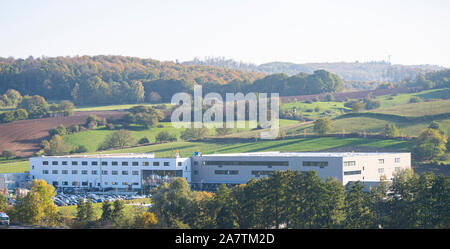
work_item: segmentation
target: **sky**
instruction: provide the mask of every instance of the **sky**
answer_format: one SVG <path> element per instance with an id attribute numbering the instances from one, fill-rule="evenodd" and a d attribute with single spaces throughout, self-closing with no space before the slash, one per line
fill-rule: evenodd
<path id="1" fill-rule="evenodd" d="M 369 1 L 333 0 L 297 1 L 279 0 L 274 1 L 260 0 L 162 0 L 158 1 L 116 0 L 27 0 L 0 0 L 0 57 L 13 57 L 18 58 L 87 55 L 121 55 L 155 59 L 165 61 L 184 61 L 212 56 L 259 64 L 275 61 L 299 63 L 318 62 L 333 62 L 376 61 L 387 60 L 390 54 L 392 64 L 430 64 L 450 67 L 450 0 L 377 0 Z"/>

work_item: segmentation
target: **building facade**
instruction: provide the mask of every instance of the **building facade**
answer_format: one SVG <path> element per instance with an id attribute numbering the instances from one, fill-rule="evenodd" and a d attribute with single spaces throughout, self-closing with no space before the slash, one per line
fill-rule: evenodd
<path id="1" fill-rule="evenodd" d="M 324 180 L 328 177 L 334 178 L 346 185 L 350 182 L 360 181 L 369 186 L 376 185 L 383 177 L 388 180 L 392 180 L 393 174 L 401 169 L 411 169 L 411 153 L 343 153 L 313 152 L 257 152 L 251 153 L 213 154 L 203 155 L 197 153 L 189 158 L 155 158 L 153 154 L 118 154 L 39 157 L 30 158 L 30 179 L 43 179 L 56 187 L 71 188 L 100 188 L 140 189 L 146 186 L 157 186 L 165 182 L 170 182 L 173 177 L 182 177 L 186 179 L 193 189 L 215 191 L 219 185 L 226 184 L 230 187 L 237 184 L 243 184 L 254 178 L 266 177 L 270 172 L 281 170 L 308 171 L 313 170 Z"/>
<path id="2" fill-rule="evenodd" d="M 410 153 L 343 153 L 313 152 L 258 152 L 254 153 L 242 153 L 220 154 L 200 155 L 192 157 L 192 185 L 194 189 L 214 190 L 221 184 L 226 184 L 229 186 L 245 183 L 251 179 L 267 176 L 271 172 L 280 170 L 308 171 L 312 170 L 316 171 L 318 176 L 324 180 L 328 177 L 334 178 L 340 181 L 345 185 L 351 182 L 359 181 L 365 183 L 369 187 L 375 185 L 380 182 L 380 178 L 384 177 L 388 180 L 392 180 L 393 173 L 401 169 L 411 168 L 411 157 Z"/>
<path id="3" fill-rule="evenodd" d="M 126 189 L 130 190 L 135 189 L 140 189 L 145 186 L 156 186 L 169 181 L 174 177 L 183 177 L 189 182 L 191 182 L 191 167 L 190 158 L 155 158 L 153 154 L 106 154 L 102 155 L 92 155 L 37 157 L 30 158 L 30 179 L 42 179 L 56 187 L 67 188 L 92 188 L 105 189 L 109 188 Z"/>

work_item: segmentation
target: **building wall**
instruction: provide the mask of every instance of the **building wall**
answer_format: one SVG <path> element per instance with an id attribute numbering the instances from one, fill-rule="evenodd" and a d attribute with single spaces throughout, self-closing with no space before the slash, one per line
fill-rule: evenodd
<path id="1" fill-rule="evenodd" d="M 290 156 L 282 155 L 245 155 L 241 156 L 235 155 L 197 155 L 190 158 L 159 158 L 103 157 L 35 157 L 30 159 L 30 179 L 44 179 L 49 183 L 58 182 L 58 187 L 73 187 L 72 182 L 78 182 L 78 187 L 127 188 L 132 184 L 133 189 L 141 189 L 143 170 L 182 170 L 182 175 L 196 190 L 204 185 L 210 185 L 215 191 L 215 185 L 226 184 L 232 185 L 247 183 L 250 179 L 267 176 L 268 172 L 279 170 L 316 171 L 318 176 L 324 180 L 328 177 L 334 178 L 346 185 L 350 182 L 359 181 L 374 184 L 380 181 L 380 176 L 386 176 L 386 180 L 392 180 L 394 172 L 400 169 L 411 168 L 411 162 L 410 153 L 369 153 L 365 155 L 339 155 L 331 153 L 330 156 L 312 156 L 294 155 Z M 71 161 L 76 161 L 79 165 L 72 165 Z M 118 162 L 118 166 L 112 166 L 112 162 Z M 121 162 L 128 162 L 128 166 L 124 166 Z M 154 166 L 153 162 L 159 162 L 159 166 Z M 117 171 L 118 175 L 112 175 L 112 171 Z M 129 175 L 123 175 L 121 171 L 126 171 Z M 62 170 L 67 170 L 67 174 L 62 174 Z M 63 161 L 67 161 L 67 165 L 62 165 Z M 166 161 L 170 166 L 163 166 Z M 74 169 L 78 174 L 71 174 Z M 88 174 L 81 174 L 85 169 Z M 106 166 L 102 165 L 102 161 L 108 164 Z M 48 165 L 44 165 L 44 161 L 48 161 Z M 133 166 L 133 162 L 137 162 L 137 166 Z M 137 171 L 137 175 L 133 175 L 133 171 Z M 82 162 L 87 162 L 87 165 L 82 165 Z M 97 162 L 97 165 L 92 165 L 92 162 Z M 92 174 L 95 169 L 98 174 Z M 44 174 L 44 170 L 48 171 L 48 174 Z M 87 182 L 86 187 L 81 184 Z M 68 182 L 65 186 L 62 182 Z M 107 171 L 106 175 L 101 172 Z M 148 162 L 148 166 L 143 165 Z"/>
<path id="2" fill-rule="evenodd" d="M 343 184 L 345 185 L 349 182 L 353 181 L 372 182 L 379 182 L 381 177 L 385 176 L 387 180 L 392 180 L 395 172 L 401 169 L 411 169 L 411 157 L 410 153 L 396 153 L 394 154 L 386 154 L 374 155 L 359 157 L 347 157 L 343 158 L 343 162 L 350 162 L 354 161 L 356 165 L 343 165 Z M 345 172 L 350 172 L 353 171 L 360 171 L 360 174 L 349 175 L 345 175 Z M 382 163 L 378 160 L 383 160 Z"/>
<path id="3" fill-rule="evenodd" d="M 52 185 L 56 181 L 59 187 L 73 187 L 72 182 L 78 182 L 78 187 L 127 188 L 132 184 L 133 189 L 140 189 L 142 185 L 142 180 L 141 178 L 143 170 L 183 170 L 183 176 L 189 183 L 191 180 L 191 167 L 190 158 L 121 158 L 115 157 L 109 158 L 103 157 L 99 158 L 89 157 L 35 157 L 30 159 L 30 173 L 31 179 L 43 179 Z M 118 166 L 113 166 L 111 162 L 117 162 Z M 158 162 L 160 166 L 154 166 L 153 162 Z M 113 171 L 117 171 L 118 175 L 112 175 Z M 87 182 L 88 186 L 83 186 L 82 182 Z M 122 162 L 127 162 L 128 166 L 122 165 Z M 72 165 L 72 162 L 77 162 L 79 165 Z M 133 162 L 136 162 L 138 166 L 133 166 Z M 67 174 L 63 174 L 63 170 L 67 170 Z M 123 171 L 128 172 L 128 175 L 124 175 Z M 46 160 L 49 165 L 43 165 Z M 87 165 L 82 165 L 82 162 L 87 162 Z M 170 166 L 164 166 L 165 161 Z M 108 174 L 101 174 L 104 170 Z M 67 165 L 62 165 L 63 162 L 67 162 Z M 68 185 L 63 185 L 63 182 L 67 182 Z M 76 170 L 76 175 L 71 172 Z M 137 176 L 132 173 L 137 171 Z M 102 166 L 102 162 L 108 164 Z M 148 166 L 144 166 L 144 163 L 148 163 Z M 45 174 L 44 170 L 48 171 L 48 174 Z M 83 171 L 87 171 L 87 174 L 83 174 Z M 93 162 L 98 164 L 92 165 Z M 56 161 L 56 165 L 52 164 Z M 97 171 L 95 175 L 93 171 Z"/>
<path id="4" fill-rule="evenodd" d="M 193 157 L 192 176 L 192 183 L 198 188 L 204 185 L 216 183 L 217 184 L 243 184 L 253 178 L 263 177 L 264 175 L 259 176 L 252 174 L 255 171 L 295 170 L 300 171 L 307 171 L 312 170 L 316 171 L 318 176 L 324 180 L 328 177 L 334 178 L 340 181 L 345 185 L 350 182 L 355 181 L 365 182 L 369 184 L 379 182 L 381 176 L 386 176 L 386 180 L 392 180 L 394 172 L 400 169 L 411 168 L 411 162 L 410 153 L 380 153 L 380 154 L 352 156 L 328 157 L 312 157 L 294 156 L 290 157 L 282 156 L 243 156 L 239 157 L 223 156 L 210 156 L 206 155 Z M 268 166 L 250 165 L 246 166 L 238 165 L 229 165 L 223 164 L 222 167 L 213 165 L 208 165 L 207 161 L 281 161 L 288 162 L 288 166 Z M 303 162 L 327 162 L 327 166 L 304 166 Z M 239 174 L 221 175 L 216 174 L 216 170 L 228 170 Z M 343 162 L 355 162 L 352 164 L 348 164 Z M 383 160 L 383 164 L 379 163 L 379 160 Z"/>
<path id="5" fill-rule="evenodd" d="M 338 180 L 342 181 L 342 158 L 338 157 L 290 157 L 282 156 L 276 157 L 272 156 L 268 157 L 260 156 L 244 156 L 240 157 L 220 156 L 212 156 L 204 155 L 202 156 L 193 157 L 192 176 L 192 184 L 199 184 L 208 183 L 243 184 L 253 178 L 260 178 L 268 175 L 254 175 L 252 171 L 264 171 L 289 170 L 287 169 L 302 171 L 316 170 L 318 176 L 324 179 L 328 177 L 332 177 Z M 224 164 L 222 167 L 218 166 L 206 165 L 208 161 L 234 161 L 251 162 L 255 161 L 262 162 L 268 161 L 287 162 L 288 166 L 274 166 L 250 165 L 246 166 L 236 165 L 228 165 Z M 217 170 L 230 170 L 238 171 L 238 174 L 234 175 L 219 175 L 214 172 Z M 326 162 L 328 166 L 303 166 L 303 161 L 308 162 Z"/>

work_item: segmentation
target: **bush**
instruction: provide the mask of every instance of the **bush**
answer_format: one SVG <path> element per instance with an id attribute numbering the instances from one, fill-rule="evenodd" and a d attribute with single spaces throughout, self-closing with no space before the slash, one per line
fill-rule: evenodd
<path id="1" fill-rule="evenodd" d="M 380 101 L 378 100 L 374 100 L 371 99 L 367 100 L 365 105 L 365 109 L 369 110 L 379 108 L 380 106 Z"/>
<path id="2" fill-rule="evenodd" d="M 72 154 L 75 153 L 83 153 L 88 152 L 88 150 L 86 146 L 82 145 L 79 145 L 77 146 L 69 152 Z"/>
<path id="3" fill-rule="evenodd" d="M 106 128 L 110 130 L 114 130 L 115 128 L 115 126 L 111 123 L 107 123 L 106 126 Z"/>
<path id="4" fill-rule="evenodd" d="M 7 150 L 4 150 L 1 154 L 1 156 L 5 158 L 6 159 L 11 159 L 16 157 L 16 156 L 15 152 Z"/>
<path id="5" fill-rule="evenodd" d="M 409 103 L 416 103 L 423 102 L 423 101 L 420 97 L 414 96 L 410 98 Z"/>
<path id="6" fill-rule="evenodd" d="M 146 137 L 141 138 L 138 142 L 138 144 L 145 144 L 150 143 L 150 140 Z"/>
<path id="7" fill-rule="evenodd" d="M 315 112 L 320 112 L 320 107 L 318 106 L 317 105 L 314 109 Z"/>

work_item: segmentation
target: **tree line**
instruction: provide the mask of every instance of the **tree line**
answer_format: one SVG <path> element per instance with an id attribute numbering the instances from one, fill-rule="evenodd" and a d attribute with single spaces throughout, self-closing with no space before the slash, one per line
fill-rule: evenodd
<path id="1" fill-rule="evenodd" d="M 9 89 L 14 89 L 26 95 L 38 95 L 47 99 L 58 100 L 65 99 L 73 102 L 78 105 L 133 103 L 148 102 L 169 102 L 173 94 L 179 92 L 191 92 L 195 84 L 202 85 L 205 92 L 216 92 L 220 93 L 231 92 L 279 92 L 281 96 L 321 93 L 338 91 L 342 85 L 342 81 L 339 76 L 323 70 L 318 70 L 311 74 L 302 73 L 292 76 L 284 74 L 265 75 L 261 73 L 245 72 L 206 66 L 186 65 L 140 58 L 117 56 L 82 56 L 82 57 L 30 58 L 26 59 L 0 58 L 0 93 Z"/>
<path id="2" fill-rule="evenodd" d="M 288 170 L 271 173 L 268 177 L 250 180 L 247 184 L 237 185 L 230 189 L 225 185 L 221 185 L 215 193 L 200 191 L 191 191 L 185 179 L 177 178 L 170 184 L 165 184 L 153 193 L 151 211 L 155 214 L 161 228 L 185 228 L 208 229 L 214 228 L 227 229 L 233 228 L 250 229 L 283 228 L 306 229 L 340 228 L 349 229 L 408 228 L 449 228 L 449 177 L 439 176 L 429 173 L 418 176 L 410 170 L 399 171 L 391 182 L 382 179 L 381 183 L 368 191 L 364 191 L 365 185 L 359 182 L 350 183 L 346 188 L 337 180 L 329 178 L 324 181 L 313 171 L 306 172 L 292 171 Z"/>

